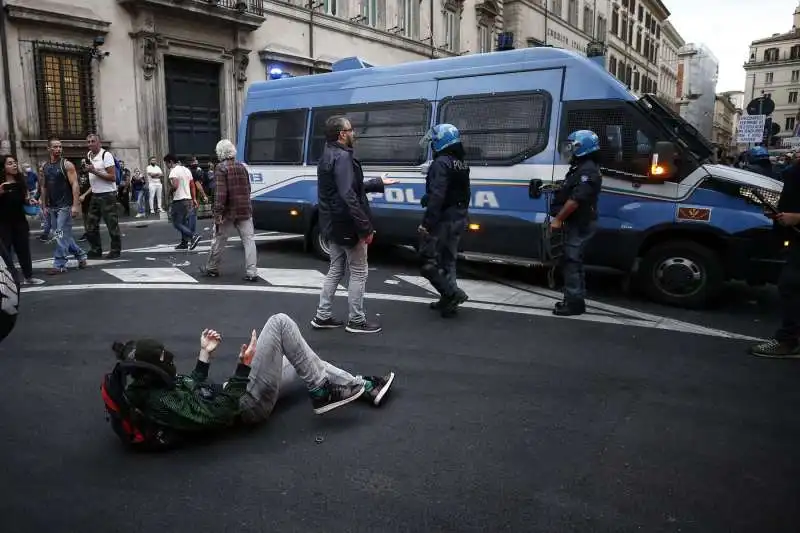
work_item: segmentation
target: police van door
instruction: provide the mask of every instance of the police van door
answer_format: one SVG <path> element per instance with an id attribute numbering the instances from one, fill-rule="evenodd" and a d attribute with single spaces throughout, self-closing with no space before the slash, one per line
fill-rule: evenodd
<path id="1" fill-rule="evenodd" d="M 553 181 L 553 166 L 563 73 L 560 68 L 533 71 L 440 79 L 437 86 L 437 109 L 434 123 L 453 123 L 460 131 L 471 173 L 470 225 L 460 244 L 464 255 L 475 259 L 510 258 L 538 261 L 541 255 L 542 226 L 547 212 L 547 199 L 545 195 L 533 200 L 528 193 L 530 180 L 537 178 L 548 184 Z"/>

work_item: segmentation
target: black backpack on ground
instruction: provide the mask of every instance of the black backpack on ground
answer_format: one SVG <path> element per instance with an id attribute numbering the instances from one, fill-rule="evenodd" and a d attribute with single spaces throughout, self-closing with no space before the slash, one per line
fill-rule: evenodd
<path id="1" fill-rule="evenodd" d="M 181 435 L 176 431 L 154 422 L 148 419 L 143 412 L 131 403 L 126 393 L 128 379 L 133 373 L 140 374 L 144 372 L 150 375 L 159 382 L 171 387 L 174 383 L 174 379 L 167 372 L 156 366 L 148 363 L 136 361 L 121 361 L 116 364 L 113 370 L 105 375 L 101 384 L 101 394 L 106 408 L 107 418 L 113 430 L 124 444 L 131 449 L 145 451 L 161 451 L 173 448 L 182 443 Z"/>

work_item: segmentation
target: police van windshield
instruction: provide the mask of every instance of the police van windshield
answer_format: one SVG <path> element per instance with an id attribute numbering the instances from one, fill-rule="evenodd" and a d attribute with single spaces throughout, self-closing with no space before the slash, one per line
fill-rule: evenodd
<path id="1" fill-rule="evenodd" d="M 690 124 L 678 114 L 666 106 L 653 95 L 646 94 L 637 101 L 637 105 L 655 122 L 664 130 L 670 134 L 671 140 L 678 143 L 694 156 L 698 164 L 708 163 L 714 153 L 714 147 Z"/>

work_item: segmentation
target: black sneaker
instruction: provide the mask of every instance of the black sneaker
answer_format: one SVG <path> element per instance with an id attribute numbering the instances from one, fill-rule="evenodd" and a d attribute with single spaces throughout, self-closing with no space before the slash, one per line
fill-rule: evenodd
<path id="1" fill-rule="evenodd" d="M 326 319 L 322 319 L 316 316 L 311 321 L 312 327 L 316 329 L 329 329 L 338 328 L 344 326 L 344 322 L 337 319 L 333 317 Z"/>
<path id="2" fill-rule="evenodd" d="M 187 250 L 189 249 L 189 245 L 186 241 L 182 241 L 182 242 L 174 247 L 175 250 Z"/>
<path id="3" fill-rule="evenodd" d="M 364 376 L 364 380 L 368 382 L 365 386 L 365 392 L 362 398 L 371 403 L 375 406 L 379 406 L 392 384 L 395 376 L 394 372 L 389 372 L 386 376 L 382 377 L 376 376 Z"/>
<path id="4" fill-rule="evenodd" d="M 570 303 L 560 302 L 556 303 L 552 312 L 556 316 L 576 316 L 586 313 L 586 308 L 585 303 L 582 299 L 581 301 L 569 302 Z"/>
<path id="5" fill-rule="evenodd" d="M 313 409 L 316 414 L 323 414 L 358 399 L 365 391 L 365 387 L 362 385 L 346 386 L 334 385 L 327 381 L 319 388 L 310 392 Z"/>
<path id="6" fill-rule="evenodd" d="M 89 251 L 87 254 L 87 259 L 102 259 L 103 257 L 102 252 Z"/>
<path id="7" fill-rule="evenodd" d="M 105 259 L 116 259 L 121 257 L 121 252 L 108 252 L 110 253 L 106 254 Z"/>
<path id="8" fill-rule="evenodd" d="M 39 241 L 45 243 L 49 242 L 50 240 L 50 236 L 48 235 L 40 235 L 38 238 Z"/>
<path id="9" fill-rule="evenodd" d="M 189 244 L 189 248 L 190 250 L 194 250 L 198 245 L 202 237 L 198 234 L 193 236 Z"/>
<path id="10" fill-rule="evenodd" d="M 800 358 L 800 343 L 796 342 L 793 343 L 784 341 L 784 342 L 773 339 L 759 345 L 752 347 L 750 351 L 752 355 L 769 358 Z"/>
<path id="11" fill-rule="evenodd" d="M 377 333 L 381 331 L 382 327 L 378 324 L 367 321 L 357 323 L 349 321 L 345 328 L 347 332 L 354 333 Z"/>

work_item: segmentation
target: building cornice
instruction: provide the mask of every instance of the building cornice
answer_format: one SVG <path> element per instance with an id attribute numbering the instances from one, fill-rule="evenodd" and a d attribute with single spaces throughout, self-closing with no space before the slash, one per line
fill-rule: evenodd
<path id="1" fill-rule="evenodd" d="M 106 35 L 109 31 L 112 23 L 98 19 L 91 10 L 78 6 L 73 6 L 52 2 L 42 2 L 39 7 L 32 7 L 24 0 L 15 0 L 20 3 L 7 3 L 5 7 L 9 20 L 22 21 L 39 25 L 49 25 L 91 32 L 96 35 Z"/>

